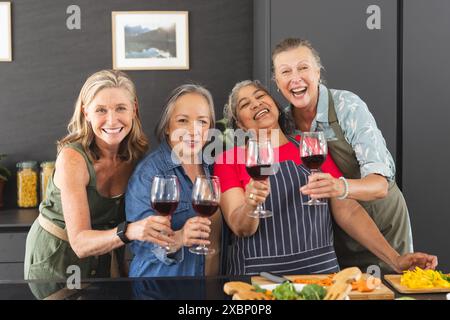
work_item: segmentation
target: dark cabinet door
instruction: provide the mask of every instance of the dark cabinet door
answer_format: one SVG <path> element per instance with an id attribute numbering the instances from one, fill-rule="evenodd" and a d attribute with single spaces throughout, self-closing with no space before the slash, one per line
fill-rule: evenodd
<path id="1" fill-rule="evenodd" d="M 255 41 L 255 55 L 254 75 L 272 86 L 270 91 L 277 96 L 280 102 L 286 103 L 277 93 L 275 85 L 267 75 L 270 68 L 270 54 L 264 51 L 264 45 L 269 53 L 282 38 L 297 37 L 308 39 L 319 52 L 325 69 L 325 79 L 328 86 L 332 88 L 349 90 L 357 94 L 366 102 L 385 138 L 389 149 L 394 157 L 396 152 L 397 92 L 396 78 L 397 58 L 397 1 L 387 0 L 276 0 L 257 0 L 255 4 L 255 14 L 254 29 Z M 366 11 L 372 5 L 377 5 L 380 10 L 380 29 L 368 29 L 366 20 L 373 15 Z"/>
<path id="2" fill-rule="evenodd" d="M 450 127 L 448 123 L 450 118 L 449 94 L 450 72 L 450 65 L 448 61 L 450 54 L 450 2 L 445 0 L 406 0 L 404 4 L 404 44 L 403 49 L 404 66 L 403 159 L 403 190 L 410 209 L 416 250 L 428 251 L 438 255 L 439 261 L 439 269 L 450 273 L 450 252 L 449 248 L 450 226 L 450 193 L 449 189 L 450 168 L 448 161 L 450 142 Z"/>

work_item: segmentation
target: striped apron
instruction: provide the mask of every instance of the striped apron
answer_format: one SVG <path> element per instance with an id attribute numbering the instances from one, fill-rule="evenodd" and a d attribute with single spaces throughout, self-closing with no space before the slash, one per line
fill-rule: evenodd
<path id="1" fill-rule="evenodd" d="M 332 220 L 328 205 L 316 206 L 304 206 L 303 203 L 308 201 L 308 197 L 300 193 L 299 188 L 307 182 L 309 171 L 301 165 L 297 166 L 294 161 L 289 160 L 279 163 L 279 169 L 275 175 L 270 176 L 270 193 L 263 206 L 274 213 L 272 218 L 260 219 L 259 227 L 256 233 L 249 237 L 239 237 L 232 235 L 228 264 L 229 274 L 237 275 L 241 274 L 252 275 L 265 271 L 282 274 L 298 274 L 327 273 L 338 272 L 339 268 L 333 245 L 333 233 Z"/>

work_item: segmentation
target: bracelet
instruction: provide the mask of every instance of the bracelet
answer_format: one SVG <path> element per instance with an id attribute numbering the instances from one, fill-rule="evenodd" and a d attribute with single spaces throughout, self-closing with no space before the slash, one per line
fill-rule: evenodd
<path id="1" fill-rule="evenodd" d="M 342 200 L 347 198 L 349 192 L 349 188 L 347 180 L 345 177 L 342 176 L 338 178 L 344 182 L 344 192 L 342 196 L 337 197 L 337 199 Z"/>

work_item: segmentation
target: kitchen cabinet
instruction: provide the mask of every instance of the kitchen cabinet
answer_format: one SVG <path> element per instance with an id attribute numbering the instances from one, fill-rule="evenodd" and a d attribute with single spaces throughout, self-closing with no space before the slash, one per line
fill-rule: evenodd
<path id="1" fill-rule="evenodd" d="M 23 271 L 23 264 L 24 260 L 26 239 L 29 229 L 39 213 L 37 209 L 9 209 L 0 211 L 0 280 L 23 280 L 24 276 Z"/>

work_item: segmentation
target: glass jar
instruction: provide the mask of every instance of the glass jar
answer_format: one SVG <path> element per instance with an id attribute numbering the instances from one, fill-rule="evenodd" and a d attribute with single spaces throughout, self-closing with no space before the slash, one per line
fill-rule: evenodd
<path id="1" fill-rule="evenodd" d="M 48 182 L 52 175 L 55 167 L 55 162 L 53 161 L 45 161 L 47 162 L 43 162 L 39 165 L 41 166 L 40 187 L 41 201 L 44 201 L 46 198 L 46 194 Z"/>
<path id="2" fill-rule="evenodd" d="M 36 161 L 25 161 L 17 163 L 17 203 L 18 207 L 25 208 L 30 208 L 38 206 L 38 165 Z"/>

